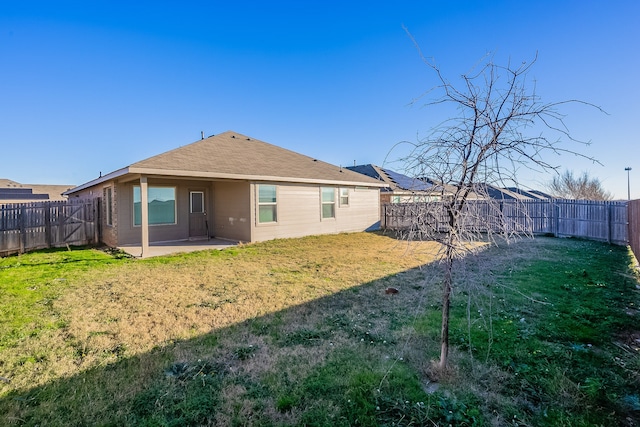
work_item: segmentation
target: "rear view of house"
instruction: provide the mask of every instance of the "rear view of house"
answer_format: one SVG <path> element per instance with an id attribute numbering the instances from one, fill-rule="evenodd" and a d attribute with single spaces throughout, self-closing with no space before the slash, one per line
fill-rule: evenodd
<path id="1" fill-rule="evenodd" d="M 111 246 L 140 245 L 144 254 L 150 243 L 212 237 L 247 242 L 262 241 L 271 239 L 376 229 L 379 224 L 379 188 L 384 185 L 374 179 L 234 132 L 228 131 L 132 164 L 67 191 L 69 198 L 102 198 L 102 241 Z"/>

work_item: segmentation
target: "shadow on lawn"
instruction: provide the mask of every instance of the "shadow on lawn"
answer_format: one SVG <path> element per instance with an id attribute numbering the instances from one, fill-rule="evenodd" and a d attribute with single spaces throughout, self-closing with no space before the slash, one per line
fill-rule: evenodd
<path id="1" fill-rule="evenodd" d="M 29 390 L 11 392 L 0 400 L 0 424 L 5 425 L 213 425 L 217 423 L 265 425 L 287 422 L 295 405 L 314 406 L 308 416 L 319 425 L 333 425 L 332 410 L 344 415 L 345 407 L 336 409 L 336 405 L 348 406 L 342 382 L 367 373 L 385 357 L 385 364 L 391 365 L 397 356 L 396 341 L 392 331 L 406 326 L 410 304 L 415 305 L 424 288 L 417 282 L 421 269 L 411 269 L 297 306 L 255 318 L 190 339 L 166 343 L 146 353 L 128 357 L 119 357 L 116 362 L 90 368 L 68 378 L 62 378 Z M 420 385 L 407 367 L 397 371 L 400 376 L 396 400 L 404 401 L 408 394 L 425 397 Z M 319 383 L 301 393 L 291 381 L 305 381 L 315 375 L 320 375 Z M 376 376 L 364 381 L 367 394 L 377 386 L 381 378 Z M 333 409 L 316 407 L 303 393 L 325 405 L 333 401 Z M 400 288 L 398 295 L 384 294 L 388 286 Z M 125 348 L 113 348 L 110 356 L 126 354 Z M 291 378 L 297 363 L 302 374 L 302 378 Z M 362 402 L 366 413 L 371 412 L 370 403 Z M 325 379 L 322 373 L 328 363 L 331 367 Z M 394 380 L 394 371 L 390 371 L 387 382 Z M 421 345 L 418 340 L 404 345 Z M 82 359 L 80 355 L 76 362 L 81 368 Z"/>
<path id="2" fill-rule="evenodd" d="M 429 316 L 438 320 L 439 293 L 435 265 L 407 270 L 280 311 L 254 318 L 190 339 L 166 343 L 142 354 L 126 357 L 126 349 L 116 345 L 106 356 L 119 359 L 112 363 L 89 368 L 68 378 L 61 378 L 34 389 L 12 392 L 0 399 L 0 425 L 78 426 L 91 425 L 260 425 L 388 425 L 399 420 L 414 425 L 488 425 L 492 423 L 516 425 L 637 425 L 640 405 L 636 391 L 625 396 L 626 410 L 617 404 L 622 394 L 610 387 L 619 380 L 621 391 L 636 380 L 625 378 L 639 366 L 610 366 L 614 353 L 596 342 L 591 351 L 574 339 L 575 331 L 551 330 L 562 322 L 599 321 L 600 312 L 591 312 L 586 302 L 600 298 L 621 309 L 631 298 L 623 287 L 600 286 L 600 280 L 586 264 L 572 265 L 568 258 L 587 252 L 586 262 L 597 256 L 616 261 L 601 268 L 610 272 L 625 269 L 624 250 L 590 243 L 554 240 L 554 249 L 543 256 L 537 269 L 520 276 L 519 280 L 535 282 L 532 272 L 544 275 L 557 268 L 561 276 L 548 276 L 548 281 L 562 279 L 561 286 L 553 287 L 557 300 L 538 312 L 527 312 L 525 322 L 516 307 L 508 306 L 494 318 L 496 332 L 510 333 L 507 345 L 493 342 L 492 352 L 496 353 L 501 344 L 504 358 L 496 361 L 500 366 L 475 362 L 459 367 L 458 388 L 452 383 L 449 391 L 426 394 L 424 383 L 431 359 L 438 358 L 438 331 L 424 330 Z M 518 254 L 512 249 L 502 261 L 511 266 L 520 257 L 526 270 L 532 264 L 531 247 Z M 546 319 L 539 329 L 562 337 L 541 339 L 533 327 L 536 314 Z M 590 376 L 569 377 L 574 365 L 584 365 Z M 467 338 L 466 314 L 459 319 L 463 324 L 455 337 Z M 384 293 L 389 285 L 401 290 L 397 295 Z M 555 312 L 561 304 L 570 305 L 573 311 Z M 509 269 L 510 280 L 515 280 L 518 268 Z M 544 347 L 528 348 L 528 339 Z M 459 310 L 466 311 L 464 292 Z M 76 362 L 82 370 L 82 354 L 77 355 Z M 625 284 L 632 293 L 632 278 Z M 575 294 L 579 300 L 586 303 L 574 304 Z M 598 370 L 607 371 L 610 375 L 600 375 Z M 36 360 L 32 369 L 40 369 Z M 471 386 L 489 390 L 471 390 Z M 492 397 L 494 406 L 485 400 Z"/>

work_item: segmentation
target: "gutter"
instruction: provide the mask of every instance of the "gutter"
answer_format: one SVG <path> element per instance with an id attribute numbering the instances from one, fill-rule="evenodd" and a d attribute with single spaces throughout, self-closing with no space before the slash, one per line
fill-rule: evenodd
<path id="1" fill-rule="evenodd" d="M 174 170 L 128 167 L 128 172 L 134 174 L 163 176 L 190 177 L 217 179 L 227 179 L 253 181 L 272 182 L 288 182 L 299 183 L 322 184 L 359 186 L 378 187 L 385 187 L 388 185 L 375 180 L 367 181 L 338 180 L 288 177 L 242 174 L 207 172 L 180 170 Z"/>
<path id="2" fill-rule="evenodd" d="M 130 173 L 129 167 L 125 167 L 100 177 L 81 185 L 68 190 L 62 193 L 62 195 L 69 196 L 72 194 L 97 185 L 101 183 L 105 182 Z"/>

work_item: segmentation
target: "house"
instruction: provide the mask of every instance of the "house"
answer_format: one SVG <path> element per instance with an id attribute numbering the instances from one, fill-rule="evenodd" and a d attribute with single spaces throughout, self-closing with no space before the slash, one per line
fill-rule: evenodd
<path id="1" fill-rule="evenodd" d="M 23 184 L 7 179 L 0 179 L 0 204 L 23 203 L 50 201 L 61 201 L 66 200 L 66 197 L 61 194 L 74 186 L 72 185 L 58 185 L 36 184 Z"/>
<path id="2" fill-rule="evenodd" d="M 394 171 L 371 164 L 355 165 L 346 168 L 356 172 L 368 176 L 385 184 L 380 193 L 380 200 L 381 204 L 394 203 L 401 203 L 422 202 L 440 199 L 443 193 L 443 187 L 428 180 L 410 177 Z"/>
<path id="3" fill-rule="evenodd" d="M 394 171 L 371 164 L 349 166 L 349 169 L 375 179 L 386 184 L 381 190 L 380 200 L 382 205 L 389 203 L 406 203 L 436 201 L 448 198 L 456 193 L 456 186 L 451 184 L 444 184 L 433 180 L 427 177 L 410 177 Z M 469 193 L 468 198 L 472 200 L 483 199 L 510 200 L 531 200 L 550 199 L 550 196 L 542 192 L 534 190 L 524 190 L 514 187 L 500 188 L 493 185 L 481 183 L 475 185 L 474 190 Z"/>
<path id="4" fill-rule="evenodd" d="M 140 245 L 144 255 L 151 243 L 213 237 L 246 242 L 311 235 L 369 230 L 379 227 L 379 189 L 385 185 L 374 179 L 232 131 L 227 131 L 132 164 L 67 191 L 66 196 L 81 198 L 102 198 L 102 241 L 111 246 Z"/>
<path id="5" fill-rule="evenodd" d="M 517 187 L 507 187 L 506 190 L 534 200 L 546 200 L 554 198 L 546 193 L 539 190 L 524 190 Z"/>
<path id="6" fill-rule="evenodd" d="M 550 199 L 550 196 L 540 191 L 534 190 L 524 190 L 517 187 L 511 187 L 501 188 L 488 184 L 480 184 L 478 187 L 478 193 L 484 197 L 497 200 L 541 200 Z"/>

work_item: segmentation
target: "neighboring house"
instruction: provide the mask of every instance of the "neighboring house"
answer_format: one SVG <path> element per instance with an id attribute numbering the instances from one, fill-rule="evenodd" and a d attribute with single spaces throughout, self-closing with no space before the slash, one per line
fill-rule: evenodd
<path id="1" fill-rule="evenodd" d="M 410 177 L 394 171 L 371 164 L 346 167 L 349 169 L 375 179 L 387 185 L 381 189 L 380 204 L 395 203 L 405 203 L 422 202 L 445 199 L 456 192 L 455 185 L 438 183 L 426 177 L 416 178 Z M 502 200 L 532 200 L 547 199 L 551 197 L 543 192 L 533 190 L 526 191 L 515 187 L 501 188 L 487 184 L 478 184 L 475 191 L 471 191 L 467 198 L 474 200 L 487 198 Z"/>
<path id="2" fill-rule="evenodd" d="M 72 188 L 74 185 L 56 185 L 34 184 L 23 184 L 7 179 L 0 179 L 0 204 L 20 203 L 24 203 L 48 201 L 62 201 L 67 199 L 62 193 Z"/>
<path id="3" fill-rule="evenodd" d="M 346 168 L 377 180 L 385 184 L 380 193 L 380 200 L 381 204 L 392 203 L 401 203 L 422 202 L 439 199 L 442 194 L 442 187 L 426 180 L 417 178 L 413 178 L 394 171 L 371 164 L 367 164 L 348 167 Z"/>
<path id="4" fill-rule="evenodd" d="M 249 242 L 283 238 L 374 229 L 379 226 L 379 189 L 383 184 L 368 177 L 234 132 L 228 131 L 132 164 L 67 191 L 69 197 L 103 199 L 102 240 L 110 246 L 141 245 L 143 254 L 148 250 L 149 243 L 211 237 Z"/>
<path id="5" fill-rule="evenodd" d="M 545 200 L 552 199 L 552 196 L 539 190 L 525 190 L 515 187 L 507 187 L 506 189 L 513 193 L 516 193 L 534 200 Z"/>
<path id="6" fill-rule="evenodd" d="M 499 200 L 539 200 L 550 199 L 550 196 L 542 192 L 535 190 L 525 190 L 515 187 L 499 188 L 495 186 L 486 184 L 482 184 L 479 186 L 483 189 L 478 193 L 485 193 L 489 198 Z"/>

